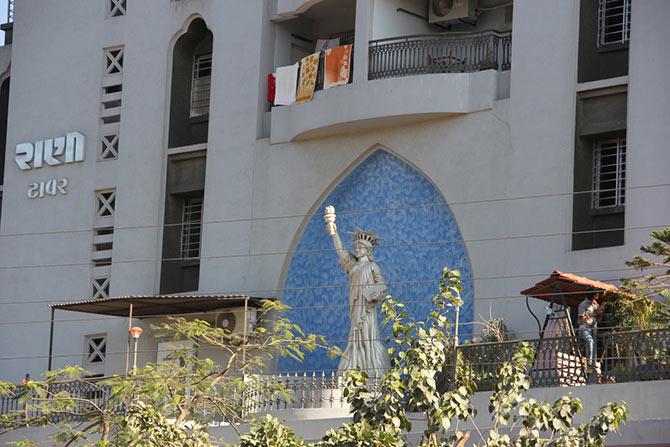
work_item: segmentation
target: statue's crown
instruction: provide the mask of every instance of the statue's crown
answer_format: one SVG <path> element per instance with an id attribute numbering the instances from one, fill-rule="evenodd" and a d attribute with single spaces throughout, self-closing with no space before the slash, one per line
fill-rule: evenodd
<path id="1" fill-rule="evenodd" d="M 366 231 L 359 229 L 357 229 L 352 238 L 354 243 L 358 242 L 362 242 L 370 247 L 375 247 L 379 246 L 379 242 L 380 238 L 375 235 L 370 231 Z"/>

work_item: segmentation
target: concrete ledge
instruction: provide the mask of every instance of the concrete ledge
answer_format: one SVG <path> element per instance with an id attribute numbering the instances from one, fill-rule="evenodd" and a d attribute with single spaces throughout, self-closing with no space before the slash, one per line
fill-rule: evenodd
<path id="1" fill-rule="evenodd" d="M 494 69 L 480 72 L 419 75 L 355 83 L 317 92 L 312 102 L 272 108 L 270 143 L 275 144 L 347 133 L 434 119 L 456 114 L 462 114 L 491 109 L 496 98 L 498 74 Z"/>
<path id="2" fill-rule="evenodd" d="M 293 18 L 297 15 L 302 13 L 323 0 L 275 0 L 276 6 L 275 15 L 273 18 L 274 21 L 278 21 L 287 20 Z"/>

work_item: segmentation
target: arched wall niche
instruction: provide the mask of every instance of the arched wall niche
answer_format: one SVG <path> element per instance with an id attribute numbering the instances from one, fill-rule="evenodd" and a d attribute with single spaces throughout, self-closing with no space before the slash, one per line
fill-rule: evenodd
<path id="1" fill-rule="evenodd" d="M 213 35 L 203 18 L 196 16 L 191 18 L 185 32 L 180 35 L 174 43 L 172 53 L 168 147 L 178 147 L 207 143 L 211 77 L 212 67 Z"/>
<path id="2" fill-rule="evenodd" d="M 206 147 L 199 147 L 195 150 L 166 155 L 164 207 L 161 264 L 159 280 L 159 291 L 164 294 L 192 292 L 199 289 L 201 231 L 195 231 L 202 219 L 205 196 L 205 181 L 207 154 Z M 168 57 L 171 74 L 169 85 L 169 109 L 166 119 L 168 126 L 166 130 L 169 148 L 197 145 L 207 143 L 213 44 L 213 35 L 202 17 L 195 13 L 185 21 L 183 27 L 171 40 Z M 194 109 L 194 92 L 199 93 L 200 107 Z M 207 64 L 201 64 L 203 55 Z M 185 239 L 189 244 L 182 244 Z"/>
<path id="3" fill-rule="evenodd" d="M 359 227 L 373 232 L 382 238 L 380 247 L 376 249 L 375 256 L 389 285 L 389 293 L 404 302 L 411 315 L 416 318 L 424 318 L 431 309 L 431 300 L 436 291 L 442 270 L 445 266 L 460 270 L 463 278 L 464 303 L 460 318 L 461 323 L 470 323 L 473 317 L 473 287 L 471 263 L 457 223 L 442 193 L 420 170 L 386 148 L 375 145 L 341 174 L 316 202 L 295 237 L 280 286 L 282 301 L 294 309 L 288 312 L 288 317 L 301 326 L 306 332 L 324 335 L 329 343 L 345 348 L 349 329 L 348 278 L 340 268 L 330 238 L 326 233 L 322 215 L 326 205 L 335 205 L 338 230 L 346 247 L 351 249 L 351 234 Z M 337 360 L 329 359 L 325 352 L 309 353 L 303 363 L 281 358 L 278 367 L 280 371 L 304 371 L 337 369 Z M 470 333 L 471 325 L 465 324 L 459 330 L 466 336 Z M 389 335 L 389 328 L 384 328 L 382 338 Z"/>

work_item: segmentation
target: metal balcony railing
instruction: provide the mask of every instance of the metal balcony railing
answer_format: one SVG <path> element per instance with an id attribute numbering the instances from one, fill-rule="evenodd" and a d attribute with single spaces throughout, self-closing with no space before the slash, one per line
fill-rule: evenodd
<path id="1" fill-rule="evenodd" d="M 670 379 L 670 329 L 659 329 L 624 332 L 610 332 L 596 335 L 597 348 L 596 377 L 597 383 L 618 383 Z M 574 386 L 587 384 L 587 366 L 581 339 L 575 336 L 526 340 L 535 350 L 535 361 L 529 372 L 533 387 Z M 459 348 L 462 355 L 463 368 L 477 384 L 479 390 L 492 390 L 495 386 L 502 363 L 510 360 L 522 341 L 511 341 L 498 343 L 466 344 Z"/>
<path id="2" fill-rule="evenodd" d="M 511 54 L 512 36 L 511 32 L 486 31 L 477 33 L 447 33 L 405 36 L 370 41 L 369 54 L 369 80 L 426 74 L 441 73 L 458 73 L 473 72 L 491 69 L 504 71 L 511 69 Z"/>
<path id="3" fill-rule="evenodd" d="M 15 0 L 8 0 L 7 20 L 8 24 L 9 23 L 14 21 L 14 4 Z"/>
<path id="4" fill-rule="evenodd" d="M 51 421 L 55 423 L 62 422 L 77 422 L 88 420 L 94 412 L 91 404 L 102 406 L 107 402 L 112 391 L 110 386 L 98 383 L 100 379 L 93 379 L 84 381 L 60 382 L 50 385 L 48 392 L 52 395 L 65 392 L 75 400 L 75 404 L 69 407 L 66 412 L 51 415 Z M 10 415 L 18 419 L 32 419 L 42 415 L 39 404 L 33 399 L 25 396 L 28 391 L 20 386 L 12 396 L 5 396 L 0 398 L 0 415 Z"/>
<path id="5" fill-rule="evenodd" d="M 670 379 L 670 328 L 654 330 L 643 330 L 615 333 L 606 333 L 596 336 L 597 346 L 596 378 L 598 383 L 619 383 Z M 337 371 L 281 374 L 258 376 L 249 381 L 250 386 L 238 397 L 240 416 L 284 409 L 339 408 L 344 409 L 348 407 L 344 394 L 344 385 L 342 374 Z M 582 354 L 579 336 L 524 340 L 536 349 L 535 361 L 529 370 L 532 387 L 573 386 L 587 385 L 586 361 Z M 498 373 L 503 363 L 511 360 L 523 340 L 505 342 L 465 344 L 459 347 L 459 374 L 465 374 L 476 383 L 479 391 L 493 390 L 498 379 Z M 84 399 L 73 410 L 60 416 L 58 420 L 77 421 L 85 420 L 92 413 L 88 401 L 92 401 L 99 406 L 104 406 L 110 396 L 111 388 L 95 381 L 55 383 L 50 391 L 54 393 L 66 391 L 72 396 Z M 21 387 L 14 396 L 0 398 L 0 413 L 20 418 L 39 416 L 39 406 L 23 396 Z M 251 384 L 256 382 L 262 384 L 282 385 L 289 397 L 283 393 L 270 396 L 264 395 Z M 380 377 L 371 375 L 371 387 L 373 391 L 379 386 Z M 220 415 L 215 415 L 211 420 L 221 420 Z"/>

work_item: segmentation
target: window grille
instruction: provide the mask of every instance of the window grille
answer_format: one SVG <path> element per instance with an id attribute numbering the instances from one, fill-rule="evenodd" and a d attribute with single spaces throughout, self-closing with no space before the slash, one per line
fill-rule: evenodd
<path id="1" fill-rule="evenodd" d="M 101 152 L 100 156 L 102 160 L 109 160 L 118 158 L 119 143 L 119 134 L 111 134 L 109 135 L 103 135 L 101 139 Z"/>
<path id="2" fill-rule="evenodd" d="M 190 108 L 190 115 L 192 118 L 207 115 L 209 111 L 211 84 L 212 60 L 212 53 L 195 56 L 193 64 Z"/>
<path id="3" fill-rule="evenodd" d="M 594 166 L 593 181 L 592 204 L 592 209 L 603 209 L 623 206 L 625 203 L 625 183 L 626 161 L 626 138 L 619 138 L 597 142 L 594 151 Z"/>
<path id="4" fill-rule="evenodd" d="M 121 74 L 123 70 L 124 51 L 124 47 L 117 47 L 113 48 L 104 48 L 105 60 L 105 75 Z"/>
<path id="5" fill-rule="evenodd" d="M 181 234 L 181 259 L 197 259 L 200 255 L 203 197 L 198 198 L 193 198 L 185 199 L 183 205 L 182 231 Z"/>
<path id="6" fill-rule="evenodd" d="M 96 213 L 97 217 L 105 217 L 114 215 L 115 205 L 115 190 L 109 190 L 105 191 L 96 191 Z"/>
<path id="7" fill-rule="evenodd" d="M 122 16 L 127 14 L 127 0 L 107 0 L 108 4 L 108 17 L 115 17 Z"/>
<path id="8" fill-rule="evenodd" d="M 86 336 L 86 363 L 91 364 L 97 364 L 104 363 L 106 358 L 106 334 L 101 335 Z"/>
<path id="9" fill-rule="evenodd" d="M 629 41 L 630 35 L 631 0 L 600 0 L 599 7 L 598 32 L 598 47 L 617 44 L 622 44 Z"/>
<path id="10" fill-rule="evenodd" d="M 100 299 L 109 298 L 110 284 L 110 277 L 104 277 L 102 278 L 94 278 L 92 281 L 93 290 L 92 297 L 94 299 Z"/>

